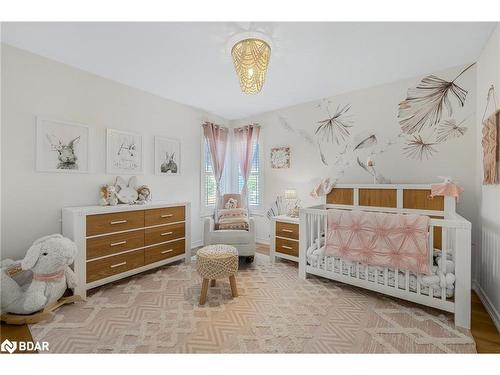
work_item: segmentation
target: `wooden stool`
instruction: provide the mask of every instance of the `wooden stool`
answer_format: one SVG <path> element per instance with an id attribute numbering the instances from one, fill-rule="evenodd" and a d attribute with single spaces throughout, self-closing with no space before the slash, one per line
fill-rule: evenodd
<path id="1" fill-rule="evenodd" d="M 216 279 L 229 278 L 233 298 L 238 296 L 235 275 L 238 269 L 238 252 L 233 246 L 220 244 L 204 247 L 197 252 L 197 270 L 203 280 L 199 302 L 200 306 L 205 304 L 209 285 L 209 281 L 212 287 L 216 285 Z"/>

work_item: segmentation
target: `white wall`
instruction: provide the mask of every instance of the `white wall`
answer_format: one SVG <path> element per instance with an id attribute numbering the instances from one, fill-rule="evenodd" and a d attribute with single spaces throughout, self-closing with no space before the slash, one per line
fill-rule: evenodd
<path id="1" fill-rule="evenodd" d="M 459 109 L 455 101 L 451 99 L 454 106 L 454 118 L 460 121 L 465 120 L 464 124 L 468 129 L 464 136 L 446 142 L 434 147 L 439 151 L 431 159 L 421 161 L 410 159 L 403 155 L 404 138 L 396 138 L 400 132 L 397 116 L 398 110 L 398 103 L 405 99 L 408 87 L 415 87 L 423 77 L 418 77 L 328 98 L 331 110 L 335 111 L 338 105 L 351 104 L 349 112 L 352 116 L 351 140 L 361 134 L 367 134 L 372 131 L 376 134 L 378 141 L 377 146 L 358 152 L 348 152 L 344 160 L 348 164 L 343 168 L 335 165 L 335 158 L 344 147 L 333 144 L 324 144 L 325 153 L 328 158 L 329 166 L 322 165 L 317 145 L 310 145 L 300 134 L 305 132 L 314 137 L 314 131 L 319 121 L 328 117 L 324 108 L 317 108 L 321 101 L 307 103 L 245 119 L 231 122 L 232 127 L 254 122 L 259 123 L 262 127 L 261 138 L 264 148 L 265 187 L 264 192 L 265 207 L 269 207 L 277 195 L 282 195 L 285 188 L 296 188 L 303 207 L 318 204 L 319 200 L 309 197 L 309 193 L 320 178 L 329 177 L 334 178 L 339 177 L 339 183 L 371 183 L 373 178 L 357 165 L 357 155 L 365 162 L 369 152 L 373 150 L 377 153 L 372 156 L 378 171 L 394 183 L 430 183 L 440 181 L 439 176 L 451 176 L 464 186 L 465 192 L 460 199 L 458 210 L 475 225 L 478 208 L 475 198 L 475 165 L 476 141 L 475 120 L 476 102 L 475 91 L 476 87 L 475 66 L 458 79 L 457 83 L 468 91 L 464 107 Z M 270 169 L 270 148 L 278 145 L 289 145 L 291 149 L 291 169 Z M 269 237 L 269 222 L 264 216 L 257 218 L 257 239 L 267 241 Z M 455 67 L 435 74 L 444 79 L 451 80 L 465 67 Z M 388 140 L 396 140 L 396 144 L 387 147 Z"/>
<path id="2" fill-rule="evenodd" d="M 500 330 L 500 185 L 482 185 L 483 168 L 482 161 L 481 132 L 483 127 L 477 126 L 477 169 L 478 197 L 480 204 L 480 219 L 482 227 L 480 252 L 478 252 L 476 262 L 477 282 L 476 286 L 480 296 Z M 497 26 L 480 56 L 477 65 L 477 114 L 476 118 L 477 124 L 481 124 L 482 119 L 486 106 L 487 93 L 491 85 L 495 85 L 497 101 L 497 108 L 500 108 L 500 26 Z M 490 102 L 486 116 L 492 113 L 494 109 Z"/>
<path id="3" fill-rule="evenodd" d="M 107 127 L 131 131 L 143 134 L 145 174 L 139 177 L 139 183 L 151 185 L 154 200 L 190 201 L 192 205 L 192 241 L 199 245 L 202 236 L 200 215 L 200 161 L 201 123 L 206 120 L 224 124 L 225 120 L 197 109 L 161 98 L 10 46 L 2 45 L 2 117 L 2 221 L 2 258 L 22 258 L 33 240 L 44 235 L 61 231 L 60 214 L 62 206 L 92 205 L 97 203 L 99 185 L 112 182 L 114 176 L 105 174 L 105 131 Z M 87 124 L 93 128 L 91 174 L 35 173 L 35 118 L 39 115 Z M 155 176 L 153 148 L 155 135 L 179 138 L 182 143 L 182 174 L 176 177 Z"/>

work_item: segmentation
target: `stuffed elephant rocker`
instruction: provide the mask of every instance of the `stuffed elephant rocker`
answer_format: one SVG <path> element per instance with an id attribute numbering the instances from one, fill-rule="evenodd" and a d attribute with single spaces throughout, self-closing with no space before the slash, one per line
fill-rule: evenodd
<path id="1" fill-rule="evenodd" d="M 19 263 L 8 259 L 2 262 L 1 277 L 1 313 L 30 314 L 41 310 L 46 306 L 56 302 L 64 293 L 68 287 L 72 289 L 77 285 L 77 278 L 69 266 L 73 263 L 77 250 L 75 243 L 59 234 L 55 234 L 37 239 L 29 249 L 20 264 L 22 271 L 17 275 L 10 276 L 9 271 L 15 268 L 19 268 Z"/>

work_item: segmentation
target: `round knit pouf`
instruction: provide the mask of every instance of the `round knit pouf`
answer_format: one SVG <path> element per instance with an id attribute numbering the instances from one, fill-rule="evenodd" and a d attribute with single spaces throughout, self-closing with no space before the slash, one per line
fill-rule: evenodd
<path id="1" fill-rule="evenodd" d="M 200 306 L 205 303 L 210 279 L 213 287 L 215 285 L 215 280 L 228 277 L 230 282 L 233 297 L 237 297 L 237 290 L 235 276 L 237 272 L 239 263 L 238 258 L 238 252 L 235 247 L 228 245 L 218 244 L 204 247 L 197 252 L 197 262 L 196 266 L 198 272 L 203 279 L 202 288 L 200 298 Z"/>

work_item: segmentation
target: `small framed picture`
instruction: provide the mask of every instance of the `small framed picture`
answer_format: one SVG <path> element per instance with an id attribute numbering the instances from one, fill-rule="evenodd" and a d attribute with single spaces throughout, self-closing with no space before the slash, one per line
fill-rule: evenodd
<path id="1" fill-rule="evenodd" d="M 37 117 L 36 122 L 36 170 L 42 172 L 77 173 L 88 173 L 90 161 L 90 129 L 87 125 L 59 120 L 42 117 Z"/>
<path id="2" fill-rule="evenodd" d="M 106 165 L 107 173 L 120 175 L 121 174 L 143 174 L 143 154 L 142 135 L 108 128 L 107 130 L 106 143 Z"/>
<path id="3" fill-rule="evenodd" d="M 179 175 L 181 171 L 181 145 L 180 140 L 168 138 L 160 137 L 155 137 L 155 173 L 158 175 Z"/>
<path id="4" fill-rule="evenodd" d="M 283 169 L 290 168 L 290 146 L 281 146 L 279 147 L 275 147 L 271 149 L 271 153 L 270 157 L 271 163 L 271 168 L 276 169 Z"/>

